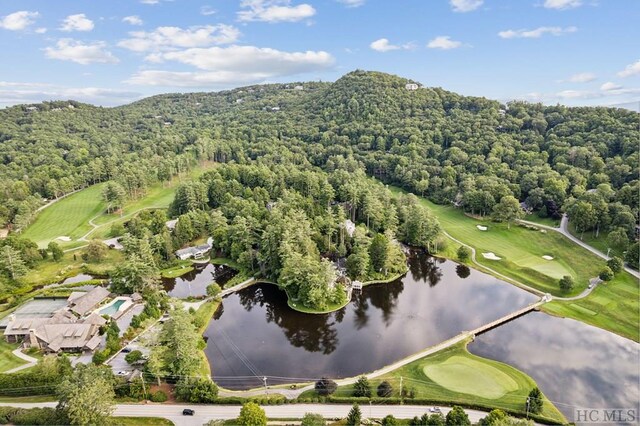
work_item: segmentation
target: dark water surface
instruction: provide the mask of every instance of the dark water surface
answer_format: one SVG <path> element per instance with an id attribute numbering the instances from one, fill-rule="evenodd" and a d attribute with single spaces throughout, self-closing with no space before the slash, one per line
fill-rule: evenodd
<path id="1" fill-rule="evenodd" d="M 205 296 L 207 286 L 215 281 L 222 286 L 238 273 L 233 269 L 223 265 L 215 265 L 207 263 L 205 264 L 194 264 L 195 269 L 177 278 L 162 278 L 162 282 L 164 289 L 168 292 L 169 296 L 178 298 L 197 297 Z"/>
<path id="2" fill-rule="evenodd" d="M 545 393 L 570 420 L 574 420 L 574 408 L 638 408 L 640 397 L 640 345 L 630 340 L 574 320 L 558 318 L 537 312 L 533 312 L 481 335 L 469 346 L 469 350 L 475 354 L 507 363 L 529 374 Z"/>
<path id="3" fill-rule="evenodd" d="M 263 383 L 250 376 L 274 376 L 304 379 L 327 377 L 347 377 L 374 370 L 456 335 L 464 330 L 471 330 L 535 301 L 537 297 L 490 276 L 452 262 L 421 255 L 414 255 L 410 260 L 410 272 L 403 278 L 389 284 L 381 284 L 364 287 L 361 294 L 356 293 L 352 302 L 340 311 L 324 315 L 303 314 L 288 308 L 285 294 L 273 285 L 266 284 L 256 285 L 226 297 L 204 334 L 209 341 L 206 351 L 215 379 L 224 387 L 233 388 L 253 387 Z"/>

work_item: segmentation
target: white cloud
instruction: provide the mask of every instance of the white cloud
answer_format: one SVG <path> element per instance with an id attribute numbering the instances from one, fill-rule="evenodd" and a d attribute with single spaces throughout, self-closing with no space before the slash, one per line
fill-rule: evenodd
<path id="1" fill-rule="evenodd" d="M 499 32 L 498 35 L 502 38 L 508 39 L 515 38 L 539 38 L 545 34 L 549 34 L 555 36 L 560 36 L 565 34 L 572 33 L 577 31 L 577 27 L 573 26 L 564 28 L 560 27 L 539 27 L 535 29 L 529 30 L 525 29 L 513 30 L 507 30 Z"/>
<path id="2" fill-rule="evenodd" d="M 48 31 L 47 28 L 43 27 L 42 27 L 35 29 L 35 33 L 39 34 L 43 34 L 47 32 Z"/>
<path id="3" fill-rule="evenodd" d="M 544 5 L 545 8 L 564 10 L 565 9 L 575 8 L 582 5 L 582 0 L 545 0 Z"/>
<path id="4" fill-rule="evenodd" d="M 366 0 L 336 0 L 339 2 L 343 4 L 348 7 L 353 8 L 359 7 L 365 4 L 366 2 Z"/>
<path id="5" fill-rule="evenodd" d="M 5 16 L 0 19 L 0 28 L 8 30 L 15 31 L 23 30 L 35 22 L 35 19 L 39 16 L 39 12 L 23 11 L 18 11 Z"/>
<path id="6" fill-rule="evenodd" d="M 150 32 L 142 31 L 129 32 L 131 38 L 120 41 L 118 46 L 137 52 L 143 52 L 164 50 L 172 48 L 181 48 L 204 47 L 213 45 L 228 44 L 235 42 L 240 36 L 240 31 L 236 28 L 232 26 L 223 24 L 193 27 L 185 29 L 177 27 L 159 27 Z"/>
<path id="7" fill-rule="evenodd" d="M 33 103 L 51 100 L 67 100 L 71 99 L 86 102 L 103 105 L 116 105 L 125 103 L 140 98 L 140 93 L 135 92 L 93 87 L 68 87 L 42 83 L 18 82 L 10 82 L 0 81 L 0 105 L 4 106 L 28 103 Z"/>
<path id="8" fill-rule="evenodd" d="M 64 20 L 59 30 L 67 32 L 76 31 L 90 31 L 94 28 L 94 24 L 92 20 L 88 19 L 85 14 L 77 14 L 73 15 L 70 15 Z"/>
<path id="9" fill-rule="evenodd" d="M 143 25 L 143 21 L 142 20 L 139 16 L 135 15 L 130 15 L 132 16 L 127 16 L 122 19 L 122 21 L 131 25 L 135 25 L 140 26 L 138 25 Z"/>
<path id="10" fill-rule="evenodd" d="M 462 42 L 458 41 L 451 40 L 450 36 L 438 36 L 430 41 L 427 45 L 428 48 L 445 50 L 454 49 L 462 46 Z"/>
<path id="11" fill-rule="evenodd" d="M 116 63 L 120 61 L 110 51 L 106 50 L 106 43 L 102 42 L 85 43 L 71 39 L 59 39 L 54 47 L 48 47 L 44 49 L 45 54 L 48 58 L 75 62 L 84 65 L 92 63 Z"/>
<path id="12" fill-rule="evenodd" d="M 624 70 L 621 71 L 616 74 L 620 77 L 629 77 L 635 75 L 639 75 L 640 73 L 640 60 L 639 60 L 634 63 L 627 65 Z"/>
<path id="13" fill-rule="evenodd" d="M 596 79 L 597 78 L 595 74 L 593 73 L 588 72 L 584 72 L 582 73 L 578 73 L 573 75 L 569 77 L 568 81 L 574 83 L 583 83 L 590 82 Z"/>
<path id="14" fill-rule="evenodd" d="M 245 22 L 254 21 L 260 21 L 273 23 L 282 22 L 295 22 L 309 18 L 315 15 L 316 11 L 311 5 L 305 3 L 293 6 L 290 0 L 241 0 L 241 6 L 244 10 L 238 11 L 238 19 Z"/>
<path id="15" fill-rule="evenodd" d="M 406 43 L 402 45 L 397 45 L 391 44 L 387 38 L 381 38 L 370 43 L 369 47 L 373 50 L 380 52 L 386 52 L 396 50 L 409 50 L 415 48 L 415 45 L 412 43 Z"/>
<path id="16" fill-rule="evenodd" d="M 478 9 L 484 2 L 484 0 L 450 0 L 450 3 L 453 8 L 453 12 L 469 12 Z"/>
<path id="17" fill-rule="evenodd" d="M 200 8 L 200 14 L 204 16 L 208 16 L 213 15 L 218 12 L 210 6 L 206 5 L 205 5 Z"/>
<path id="18" fill-rule="evenodd" d="M 622 89 L 622 86 L 612 82 L 607 82 L 603 84 L 602 84 L 600 88 L 600 90 L 605 91 L 609 91 Z"/>
<path id="19" fill-rule="evenodd" d="M 174 61 L 193 66 L 204 71 L 200 72 L 176 72 L 157 70 L 142 70 L 126 81 L 131 84 L 167 86 L 196 86 L 227 85 L 260 82 L 280 77 L 288 76 L 329 69 L 334 63 L 334 59 L 329 53 L 322 51 L 286 52 L 268 48 L 260 48 L 252 46 L 231 46 L 227 47 L 196 48 L 160 53 L 153 56 L 158 61 Z"/>
<path id="20" fill-rule="evenodd" d="M 157 0 L 140 0 L 140 3 L 144 4 L 153 5 L 157 4 L 161 1 Z"/>

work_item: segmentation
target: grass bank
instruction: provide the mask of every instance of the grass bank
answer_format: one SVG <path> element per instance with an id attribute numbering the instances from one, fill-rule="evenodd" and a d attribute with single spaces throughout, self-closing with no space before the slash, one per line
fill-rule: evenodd
<path id="1" fill-rule="evenodd" d="M 561 235 L 552 231 L 535 230 L 513 224 L 509 229 L 507 224 L 495 223 L 487 219 L 481 220 L 467 216 L 462 210 L 449 206 L 437 205 L 424 198 L 420 198 L 420 202 L 437 216 L 442 228 L 453 237 L 475 248 L 477 252 L 476 259 L 479 263 L 517 281 L 547 293 L 558 296 L 570 296 L 579 294 L 587 287 L 589 279 L 597 275 L 604 265 L 604 261 Z M 571 275 L 577 284 L 570 293 L 562 293 L 557 282 L 563 275 Z M 495 253 L 500 260 L 485 259 L 481 253 Z M 395 194 L 406 193 L 402 189 L 389 186 Z M 488 231 L 477 229 L 477 225 L 486 226 Z M 553 257 L 553 260 L 544 260 L 544 255 Z"/>
<path id="2" fill-rule="evenodd" d="M 393 389 L 390 400 L 400 398 L 400 378 L 402 378 L 403 390 L 414 398 L 404 398 L 407 404 L 413 399 L 420 402 L 447 405 L 459 405 L 489 410 L 497 408 L 522 416 L 526 414 L 525 401 L 531 389 L 537 386 L 534 380 L 524 373 L 506 364 L 474 355 L 467 351 L 467 341 L 413 362 L 375 379 L 370 380 L 373 396 L 377 387 L 383 380 L 389 382 Z M 545 397 L 543 410 L 540 416 L 549 421 L 557 423 L 566 423 L 566 420 L 560 411 Z M 339 387 L 332 397 L 337 399 L 353 396 L 353 385 Z M 301 399 L 315 395 L 315 391 L 309 391 L 302 395 Z"/>
<path id="3" fill-rule="evenodd" d="M 159 417 L 112 417 L 110 424 L 114 426 L 145 426 L 149 425 L 160 426 L 171 426 L 175 424 L 167 419 Z"/>
<path id="4" fill-rule="evenodd" d="M 543 311 L 552 315 L 573 318 L 589 324 L 612 332 L 640 343 L 640 331 L 638 327 L 640 323 L 640 306 L 638 280 L 629 273 L 625 272 L 617 274 L 613 281 L 600 283 L 587 298 L 574 301 L 565 301 L 555 300 L 542 306 Z"/>
<path id="5" fill-rule="evenodd" d="M 27 362 L 15 356 L 12 351 L 18 348 L 20 344 L 13 344 L 7 343 L 4 339 L 0 339 L 0 373 L 3 373 L 14 368 L 18 367 L 27 363 Z"/>
<path id="6" fill-rule="evenodd" d="M 221 303 L 219 300 L 205 301 L 194 314 L 194 322 L 196 325 L 198 334 L 202 335 L 208 326 L 210 321 Z M 200 356 L 200 364 L 198 370 L 199 374 L 206 377 L 211 377 L 211 371 L 209 363 L 204 350 L 199 352 Z"/>

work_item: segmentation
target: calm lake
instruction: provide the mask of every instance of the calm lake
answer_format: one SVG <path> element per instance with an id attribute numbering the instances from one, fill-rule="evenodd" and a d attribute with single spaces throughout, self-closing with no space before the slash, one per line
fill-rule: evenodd
<path id="1" fill-rule="evenodd" d="M 367 286 L 359 293 L 354 293 L 354 301 L 339 311 L 324 315 L 303 314 L 292 310 L 287 306 L 285 294 L 273 285 L 265 284 L 253 286 L 226 297 L 204 334 L 209 342 L 206 352 L 217 382 L 228 388 L 245 388 L 260 385 L 261 381 L 240 376 L 274 376 L 302 378 L 343 377 L 374 370 L 460 333 L 482 325 L 537 300 L 535 296 L 490 276 L 450 262 L 422 255 L 413 255 L 410 261 L 410 272 L 403 278 L 392 283 Z"/>
<path id="2" fill-rule="evenodd" d="M 216 282 L 222 286 L 238 273 L 235 270 L 223 265 L 215 265 L 208 263 L 206 264 L 194 264 L 195 269 L 177 278 L 162 278 L 162 283 L 169 296 L 178 298 L 199 297 L 206 295 L 206 287 L 211 283 Z"/>
<path id="3" fill-rule="evenodd" d="M 490 276 L 450 261 L 414 254 L 410 259 L 410 273 L 393 283 L 367 286 L 343 310 L 325 315 L 301 314 L 288 308 L 285 295 L 276 286 L 265 284 L 253 286 L 226 297 L 204 334 L 208 341 L 206 352 L 215 380 L 224 387 L 233 389 L 254 388 L 262 385 L 261 376 L 270 376 L 269 384 L 316 379 L 324 376 L 336 378 L 352 376 L 372 371 L 453 336 L 464 330 L 470 330 L 537 300 L 535 296 Z M 640 399 L 639 382 L 640 344 L 576 321 L 552 317 L 542 313 L 533 312 L 479 336 L 468 348 L 473 353 L 510 364 L 532 376 L 569 419 L 573 419 L 573 406 L 592 407 L 634 407 Z"/>
<path id="4" fill-rule="evenodd" d="M 585 408 L 637 408 L 640 400 L 640 345 L 630 340 L 574 320 L 558 318 L 537 312 L 533 312 L 481 335 L 469 346 L 469 350 L 475 354 L 507 363 L 529 374 L 537 383 L 550 400 L 561 402 L 557 406 L 569 420 L 574 420 L 573 413 L 575 406 Z"/>

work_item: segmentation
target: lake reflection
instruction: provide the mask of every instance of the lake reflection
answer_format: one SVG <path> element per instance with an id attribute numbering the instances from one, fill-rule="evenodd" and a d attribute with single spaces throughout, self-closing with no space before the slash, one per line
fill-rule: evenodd
<path id="1" fill-rule="evenodd" d="M 255 379 L 226 379 L 231 376 L 274 376 L 303 378 L 344 377 L 371 371 L 449 338 L 465 330 L 469 330 L 491 321 L 535 301 L 536 297 L 517 288 L 478 271 L 460 268 L 456 263 L 423 255 L 413 255 L 410 260 L 410 271 L 405 277 L 392 283 L 366 286 L 361 293 L 355 293 L 351 303 L 339 311 L 325 315 L 302 314 L 288 308 L 285 294 L 274 285 L 264 284 L 253 286 L 225 298 L 222 305 L 205 332 L 209 342 L 206 351 L 215 378 L 223 387 L 236 388 L 252 387 L 262 383 Z"/>
<path id="2" fill-rule="evenodd" d="M 556 318 L 542 313 L 534 312 L 479 336 L 468 348 L 475 354 L 507 363 L 525 372 L 534 378 L 550 400 L 561 402 L 557 406 L 569 420 L 573 419 L 573 406 L 592 408 L 637 408 L 640 400 L 640 344 L 600 329 L 569 319 Z"/>
<path id="3" fill-rule="evenodd" d="M 238 273 L 229 267 L 222 265 L 215 265 L 208 263 L 206 264 L 194 264 L 195 269 L 177 278 L 162 278 L 162 283 L 169 296 L 178 298 L 197 297 L 205 296 L 207 286 L 215 281 L 222 286 Z"/>

